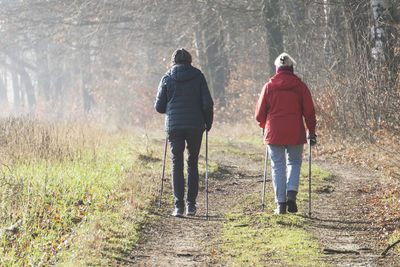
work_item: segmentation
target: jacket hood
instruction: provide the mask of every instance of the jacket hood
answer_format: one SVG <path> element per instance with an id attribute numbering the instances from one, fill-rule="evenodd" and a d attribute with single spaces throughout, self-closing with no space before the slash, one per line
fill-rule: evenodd
<path id="1" fill-rule="evenodd" d="M 198 69 L 194 67 L 189 64 L 176 64 L 165 74 L 174 80 L 179 81 L 187 81 L 192 79 L 200 75 L 202 73 Z"/>
<path id="2" fill-rule="evenodd" d="M 295 75 L 290 71 L 279 71 L 271 80 L 272 84 L 276 86 L 281 89 L 287 89 L 295 87 L 301 80 Z"/>

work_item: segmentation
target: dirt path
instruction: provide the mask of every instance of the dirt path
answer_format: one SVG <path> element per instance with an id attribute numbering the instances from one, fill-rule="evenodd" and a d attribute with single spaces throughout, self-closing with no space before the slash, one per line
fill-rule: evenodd
<path id="1" fill-rule="evenodd" d="M 368 197 L 369 192 L 373 192 L 376 187 L 384 181 L 378 179 L 374 173 L 367 172 L 366 170 L 340 164 L 334 164 L 320 161 L 316 163 L 326 170 L 330 171 L 333 175 L 330 187 L 317 193 L 313 203 L 313 209 L 311 229 L 313 233 L 320 241 L 327 256 L 327 262 L 337 266 L 400 266 L 400 258 L 393 254 L 384 258 L 380 256 L 381 252 L 385 249 L 386 245 L 378 243 L 378 229 L 371 227 L 371 222 L 365 219 L 367 217 L 362 212 Z"/>
<path id="2" fill-rule="evenodd" d="M 198 209 L 195 217 L 176 218 L 169 215 L 173 208 L 172 204 L 164 206 L 161 213 L 156 215 L 159 217 L 155 223 L 147 229 L 144 235 L 145 237 L 138 247 L 132 254 L 136 266 L 206 266 L 212 264 L 218 266 L 224 266 L 223 262 L 214 263 L 210 251 L 206 244 L 214 239 L 221 228 L 221 223 L 230 207 L 235 203 L 234 199 L 240 196 L 256 190 L 261 190 L 262 183 L 262 175 L 259 171 L 259 165 L 249 159 L 234 155 L 214 155 L 213 160 L 216 160 L 222 169 L 223 174 L 215 179 L 210 183 L 209 204 L 209 219 L 207 220 L 205 216 L 205 191 L 202 187 L 199 193 L 197 205 Z"/>
<path id="3" fill-rule="evenodd" d="M 245 156 L 225 154 L 210 155 L 223 169 L 223 175 L 215 178 L 210 186 L 209 202 L 210 216 L 208 221 L 205 217 L 205 202 L 204 190 L 199 191 L 198 204 L 198 211 L 195 217 L 176 218 L 169 215 L 173 208 L 171 204 L 165 204 L 160 212 L 156 214 L 158 220 L 152 225 L 148 226 L 138 247 L 131 254 L 132 263 L 136 266 L 226 266 L 225 262 L 213 262 L 210 250 L 207 246 L 218 234 L 226 213 L 239 196 L 260 191 L 262 187 L 262 166 L 258 163 Z M 379 257 L 380 252 L 384 249 L 383 245 L 373 242 L 376 229 L 370 229 L 370 223 L 362 220 L 359 212 L 366 196 L 363 189 L 372 188 L 376 185 L 376 180 L 366 173 L 359 170 L 336 165 L 330 165 L 323 162 L 316 163 L 335 174 L 330 184 L 332 187 L 313 195 L 313 211 L 310 230 L 319 240 L 325 250 L 327 263 L 337 266 L 396 266 L 400 259 L 396 256 Z"/>

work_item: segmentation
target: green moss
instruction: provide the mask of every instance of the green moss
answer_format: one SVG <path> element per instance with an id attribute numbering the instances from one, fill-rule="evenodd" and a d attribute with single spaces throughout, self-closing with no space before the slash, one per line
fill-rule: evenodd
<path id="1" fill-rule="evenodd" d="M 248 194 L 243 196 L 235 201 L 234 207 L 226 217 L 221 234 L 215 242 L 217 245 L 211 249 L 217 258 L 219 257 L 229 265 L 239 266 L 326 266 L 323 253 L 318 241 L 307 229 L 310 222 L 309 218 L 296 214 L 277 215 L 273 214 L 275 205 L 272 191 L 266 193 L 265 210 L 261 212 L 261 198 L 260 193 Z M 308 164 L 305 162 L 302 167 L 300 179 L 301 183 L 299 191 L 298 206 L 302 207 L 308 199 Z M 329 182 L 331 178 L 331 174 L 313 165 L 312 174 L 312 187 L 320 186 Z M 245 154 L 260 162 L 264 160 L 264 155 L 260 155 L 260 159 L 250 152 L 240 151 L 234 148 L 225 148 L 226 153 L 239 154 Z"/>
<path id="2" fill-rule="evenodd" d="M 309 222 L 307 218 L 297 215 L 277 215 L 273 214 L 273 210 L 274 206 L 269 196 L 265 212 L 260 212 L 259 206 L 259 193 L 246 196 L 239 200 L 237 205 L 232 212 L 227 215 L 226 220 L 223 225 L 223 231 L 218 241 L 221 245 L 216 249 L 221 257 L 235 265 L 242 266 L 246 265 L 259 266 L 264 266 L 273 264 L 289 266 L 324 266 L 323 256 L 317 240 L 312 237 L 307 231 L 306 228 Z"/>
<path id="3" fill-rule="evenodd" d="M 392 235 L 388 241 L 388 246 L 394 243 L 400 239 L 400 231 L 398 230 L 396 231 L 395 231 L 393 235 Z M 393 249 L 393 251 L 399 255 L 400 255 L 400 244 L 397 244 Z"/>
<path id="4" fill-rule="evenodd" d="M 327 171 L 322 169 L 314 164 L 312 164 L 312 172 L 311 179 L 316 179 L 317 184 L 318 183 L 331 181 L 329 180 L 332 178 L 332 174 L 331 173 Z M 307 161 L 302 163 L 301 174 L 302 181 L 307 181 L 308 184 L 309 170 L 309 166 Z"/>

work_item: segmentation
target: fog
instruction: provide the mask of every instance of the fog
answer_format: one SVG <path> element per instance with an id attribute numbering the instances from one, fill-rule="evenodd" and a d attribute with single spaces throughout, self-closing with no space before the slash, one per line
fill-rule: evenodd
<path id="1" fill-rule="evenodd" d="M 392 76 L 386 81 L 396 88 L 398 82 L 396 62 L 399 56 L 392 48 L 398 46 L 398 30 L 375 24 L 373 18 L 389 18 L 372 13 L 372 7 L 368 1 L 355 1 L 351 3 L 327 0 L 304 1 L 208 0 L 147 0 L 96 1 L 92 0 L 1 0 L 0 5 L 0 100 L 2 117 L 26 115 L 45 120 L 90 120 L 103 124 L 121 127 L 133 125 L 143 126 L 162 122 L 162 118 L 154 112 L 153 104 L 160 79 L 170 66 L 170 56 L 175 49 L 183 47 L 193 54 L 194 65 L 202 70 L 205 75 L 216 104 L 216 121 L 243 120 L 252 120 L 254 106 L 262 86 L 276 72 L 273 63 L 276 56 L 284 51 L 290 53 L 298 63 L 295 69 L 296 74 L 308 84 L 314 95 L 321 91 L 324 96 L 333 88 L 341 91 L 348 104 L 356 106 L 360 90 L 365 87 L 363 83 L 355 84 L 354 76 L 363 75 L 363 80 L 377 76 L 373 72 L 375 64 L 384 64 Z M 399 20 L 399 3 L 384 6 L 390 14 L 390 21 L 396 24 Z M 328 114 L 325 103 L 316 96 L 317 107 Z M 384 35 L 394 37 L 380 40 L 373 32 L 391 32 Z M 355 121 L 366 120 L 369 114 L 355 113 Z M 342 110 L 340 104 L 335 112 L 345 115 L 352 110 Z M 349 83 L 342 87 L 336 84 L 337 80 L 345 80 Z M 372 57 L 370 51 L 378 51 L 381 55 Z M 361 64 L 366 67 L 360 72 L 358 68 Z M 374 108 L 367 103 L 366 109 Z M 374 46 L 379 43 L 379 52 Z M 396 108 L 396 102 L 389 107 Z"/>

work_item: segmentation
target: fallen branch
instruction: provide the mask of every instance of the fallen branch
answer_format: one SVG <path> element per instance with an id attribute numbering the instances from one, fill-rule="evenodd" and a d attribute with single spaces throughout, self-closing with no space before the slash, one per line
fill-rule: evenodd
<path id="1" fill-rule="evenodd" d="M 250 225 L 248 224 L 242 224 L 238 225 L 233 226 L 235 227 L 247 227 Z"/>
<path id="2" fill-rule="evenodd" d="M 122 257 L 114 256 L 113 258 L 117 260 L 118 261 L 125 263 L 136 263 L 136 262 L 130 259 Z"/>
<path id="3" fill-rule="evenodd" d="M 190 257 L 194 255 L 190 253 L 189 253 L 177 253 L 176 256 L 181 257 Z"/>
<path id="4" fill-rule="evenodd" d="M 360 255 L 360 252 L 351 250 L 341 250 L 329 249 L 325 249 L 323 250 L 324 254 L 353 254 Z"/>
<path id="5" fill-rule="evenodd" d="M 400 243 L 400 239 L 398 240 L 392 244 L 387 247 L 381 254 L 382 256 L 386 256 L 387 252 L 391 249 L 396 245 L 399 243 Z"/>

